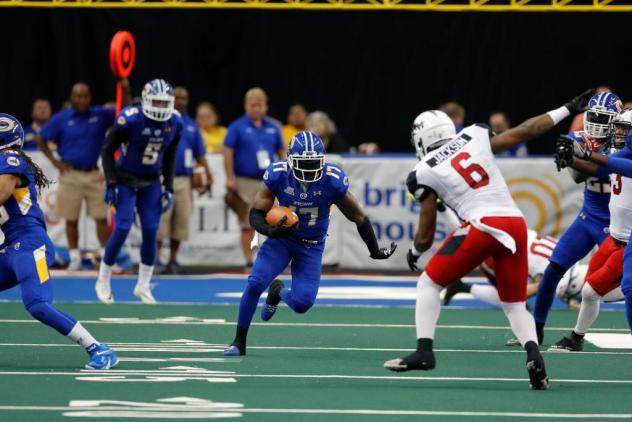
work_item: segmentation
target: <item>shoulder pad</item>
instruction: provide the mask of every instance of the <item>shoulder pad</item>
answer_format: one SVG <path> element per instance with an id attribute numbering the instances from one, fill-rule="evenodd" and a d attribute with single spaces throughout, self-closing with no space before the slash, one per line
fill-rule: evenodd
<path id="1" fill-rule="evenodd" d="M 288 170 L 288 163 L 284 161 L 278 161 L 271 164 L 265 172 L 263 176 L 263 179 L 266 184 L 271 184 L 276 182 L 280 178 L 282 174 L 286 174 Z"/>
<path id="2" fill-rule="evenodd" d="M 326 164 L 325 169 L 325 175 L 331 180 L 334 185 L 338 185 L 342 184 L 345 187 L 349 185 L 349 181 L 347 176 L 345 172 L 339 166 L 330 164 Z"/>
<path id="3" fill-rule="evenodd" d="M 0 174 L 25 174 L 27 170 L 26 162 L 20 155 L 12 151 L 0 151 Z"/>
<path id="4" fill-rule="evenodd" d="M 474 123 L 474 124 L 468 127 L 469 128 L 474 128 L 480 131 L 481 130 L 487 133 L 488 136 L 491 140 L 491 138 L 496 135 L 494 133 L 488 125 L 483 123 Z"/>
<path id="5" fill-rule="evenodd" d="M 426 186 L 420 183 L 419 179 L 417 175 L 417 169 L 415 169 L 408 174 L 406 181 L 407 188 L 410 195 L 414 200 L 418 202 L 422 202 L 431 190 Z"/>
<path id="6" fill-rule="evenodd" d="M 116 119 L 116 126 L 125 126 L 131 122 L 137 121 L 142 114 L 142 109 L 138 106 L 129 106 L 124 108 Z"/>

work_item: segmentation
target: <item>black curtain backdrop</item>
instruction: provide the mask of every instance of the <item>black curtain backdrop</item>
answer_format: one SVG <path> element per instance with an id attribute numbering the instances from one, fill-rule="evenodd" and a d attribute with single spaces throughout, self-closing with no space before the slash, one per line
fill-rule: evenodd
<path id="1" fill-rule="evenodd" d="M 605 13 L 467 13 L 190 10 L 107 10 L 3 9 L 0 35 L 5 42 L 0 55 L 0 111 L 13 113 L 28 123 L 31 103 L 36 96 L 49 98 L 58 110 L 74 81 L 83 80 L 92 87 L 94 103 L 102 103 L 114 97 L 114 82 L 108 67 L 109 42 L 116 30 L 129 29 L 136 37 L 137 61 L 131 80 L 135 96 L 147 80 L 157 77 L 189 87 L 192 106 L 205 99 L 216 104 L 225 125 L 243 112 L 243 95 L 250 86 L 262 86 L 270 96 L 270 114 L 284 121 L 289 104 L 302 102 L 311 110 L 321 109 L 329 113 L 351 144 L 376 140 L 384 151 L 409 151 L 409 127 L 416 114 L 453 98 L 466 106 L 466 123 L 485 121 L 492 110 L 504 110 L 515 124 L 535 114 L 557 107 L 584 88 L 601 84 L 610 84 L 623 100 L 632 100 L 630 84 L 629 14 Z M 532 153 L 550 152 L 552 135 L 529 145 Z"/>

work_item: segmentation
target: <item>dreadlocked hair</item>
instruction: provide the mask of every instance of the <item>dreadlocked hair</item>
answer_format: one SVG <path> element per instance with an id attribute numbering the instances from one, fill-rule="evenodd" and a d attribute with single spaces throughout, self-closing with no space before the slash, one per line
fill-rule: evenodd
<path id="1" fill-rule="evenodd" d="M 41 168 L 33 161 L 31 157 L 27 155 L 24 151 L 20 150 L 12 149 L 7 150 L 13 152 L 17 154 L 26 161 L 27 164 L 34 173 L 36 187 L 40 191 L 50 186 L 54 182 L 46 176 Z"/>

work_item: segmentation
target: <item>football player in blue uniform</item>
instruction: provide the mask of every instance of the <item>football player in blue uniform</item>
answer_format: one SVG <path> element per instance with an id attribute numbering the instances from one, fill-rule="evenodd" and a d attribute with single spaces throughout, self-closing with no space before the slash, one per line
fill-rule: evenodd
<path id="1" fill-rule="evenodd" d="M 0 227 L 5 237 L 4 242 L 0 247 L 0 292 L 20 284 L 22 294 L 22 300 L 27 310 L 34 318 L 51 327 L 86 349 L 90 356 L 90 361 L 85 367 L 89 369 L 108 369 L 118 364 L 118 358 L 106 344 L 101 344 L 72 316 L 54 307 L 52 303 L 53 290 L 48 267 L 54 263 L 55 253 L 54 245 L 47 234 L 44 215 L 37 201 L 38 190 L 47 187 L 50 182 L 39 167 L 21 150 L 24 143 L 24 132 L 20 122 L 11 115 L 0 113 Z"/>
<path id="2" fill-rule="evenodd" d="M 539 343 L 543 344 L 544 328 L 548 314 L 553 302 L 557 285 L 568 269 L 584 257 L 596 246 L 600 245 L 607 237 L 610 218 L 608 205 L 610 197 L 610 180 L 608 175 L 597 177 L 588 177 L 569 168 L 574 179 L 578 183 L 585 182 L 583 206 L 578 216 L 560 239 L 550 258 L 550 262 L 545 271 L 537 292 L 534 314 Z M 568 137 L 579 143 L 589 150 L 605 155 L 609 152 L 611 133 L 611 122 L 622 107 L 620 99 L 613 93 L 605 92 L 594 95 L 589 101 L 584 118 L 584 130 L 570 133 Z"/>
<path id="3" fill-rule="evenodd" d="M 391 243 L 390 247 L 380 248 L 370 221 L 355 198 L 348 190 L 348 179 L 340 167 L 325 162 L 325 149 L 322 141 L 315 133 L 304 131 L 295 135 L 290 143 L 287 161 L 278 161 L 271 164 L 264 175 L 264 183 L 256 197 L 249 215 L 250 224 L 258 232 L 268 237 L 259 250 L 245 290 L 241 299 L 235 339 L 223 354 L 229 356 L 246 355 L 246 336 L 261 294 L 269 287 L 266 301 L 260 317 L 265 321 L 270 320 L 277 310 L 278 304 L 282 299 L 295 313 L 305 313 L 314 303 L 320 283 L 323 252 L 329 224 L 331 206 L 335 204 L 347 219 L 355 223 L 362 240 L 366 243 L 372 259 L 388 259 L 396 249 L 395 243 Z M 264 218 L 277 199 L 280 205 L 293 209 L 299 217 L 298 223 L 290 227 L 284 226 L 287 217 L 282 218 L 276 226 L 270 226 Z M 292 283 L 291 288 L 286 288 L 281 280 L 275 279 L 287 266 L 291 261 Z"/>
<path id="4" fill-rule="evenodd" d="M 152 304 L 156 302 L 151 292 L 150 281 L 153 273 L 157 244 L 157 235 L 161 214 L 169 208 L 173 201 L 173 183 L 177 146 L 182 130 L 183 124 L 178 112 L 174 113 L 174 96 L 172 87 L 165 80 L 155 79 L 146 84 L 142 92 L 142 105 L 126 107 L 121 113 L 108 135 L 102 150 L 102 160 L 107 186 L 104 200 L 115 208 L 115 228 L 106 245 L 95 288 L 99 300 L 104 303 L 113 303 L 111 284 L 112 267 L 133 223 L 135 209 L 138 213 L 142 232 L 142 239 L 138 280 L 133 293 L 145 303 Z M 120 157 L 115 161 L 114 153 L 121 147 Z"/>

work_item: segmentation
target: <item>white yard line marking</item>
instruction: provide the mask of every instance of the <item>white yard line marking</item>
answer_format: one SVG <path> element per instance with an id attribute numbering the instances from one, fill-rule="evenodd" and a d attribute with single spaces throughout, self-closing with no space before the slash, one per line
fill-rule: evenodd
<path id="1" fill-rule="evenodd" d="M 210 325 L 235 326 L 237 322 L 212 319 L 189 320 L 173 319 L 154 319 L 144 320 L 132 318 L 112 318 L 114 319 L 96 320 L 81 320 L 82 324 L 106 324 L 119 325 L 124 324 L 135 325 L 139 324 L 146 325 Z M 354 323 L 296 323 L 254 322 L 252 326 L 270 326 L 299 327 L 348 328 L 415 328 L 415 324 L 376 324 Z M 464 325 L 440 325 L 436 328 L 443 329 L 494 330 L 510 330 L 509 326 Z M 0 323 L 29 323 L 40 324 L 39 321 L 32 319 L 0 319 Z M 629 333 L 631 329 L 625 328 L 594 328 L 593 332 L 614 332 Z M 545 327 L 545 331 L 571 331 L 574 327 Z"/>
<path id="2" fill-rule="evenodd" d="M 476 377 L 443 377 L 437 376 L 433 377 L 421 376 L 381 376 L 359 375 L 329 374 L 230 374 L 229 377 L 240 378 L 298 379 L 329 379 L 352 380 L 415 381 L 448 381 L 501 382 L 528 382 L 528 379 L 518 378 Z M 226 377 L 227 374 L 186 371 L 141 371 L 113 370 L 104 371 L 57 372 L 41 371 L 0 371 L 0 375 L 52 376 L 81 376 L 94 375 L 95 377 L 125 375 L 152 376 L 164 376 L 168 375 L 178 377 L 198 376 L 211 377 Z M 600 380 L 590 379 L 561 379 L 553 378 L 552 383 L 589 384 L 613 384 L 632 385 L 632 380 L 620 380 L 604 379 Z"/>
<path id="3" fill-rule="evenodd" d="M 128 416 L 139 416 L 137 412 L 157 412 L 156 417 L 161 413 L 166 417 L 176 418 L 208 415 L 208 417 L 217 416 L 217 412 L 228 412 L 262 414 L 313 414 L 336 415 L 355 415 L 440 416 L 485 417 L 506 417 L 573 419 L 628 419 L 632 417 L 631 413 L 572 413 L 520 412 L 453 411 L 429 410 L 392 410 L 370 409 L 337 409 L 255 408 L 231 407 L 213 409 L 202 406 L 165 406 L 158 404 L 151 406 L 144 406 L 140 408 L 116 406 L 42 406 L 29 406 L 0 405 L 0 411 L 46 411 L 67 412 L 63 416 L 92 417 L 124 417 L 123 413 L 131 412 Z"/>
<path id="4" fill-rule="evenodd" d="M 135 343 L 131 344 L 123 343 L 108 343 L 117 352 L 126 351 L 159 352 L 192 353 L 208 353 L 221 352 L 228 345 L 210 344 L 203 344 L 191 346 L 171 347 L 165 347 L 160 343 Z M 299 350 L 332 351 L 375 352 L 405 352 L 410 353 L 414 349 L 406 348 L 373 348 L 351 347 L 319 347 L 297 346 L 248 346 L 249 349 L 272 350 Z M 475 349 L 435 349 L 434 352 L 457 353 L 524 353 L 524 350 L 517 347 L 511 350 Z M 70 344 L 48 344 L 26 343 L 0 343 L 0 347 L 79 347 L 78 345 Z M 580 352 L 573 352 L 572 355 L 632 355 L 632 352 L 616 351 L 584 351 Z M 172 361 L 181 361 L 202 362 L 201 358 L 168 358 Z M 126 358 L 130 361 L 140 361 L 143 359 L 154 359 L 152 358 Z M 542 353 L 550 353 L 556 356 L 563 356 L 558 352 L 549 352 L 543 349 Z M 217 362 L 222 361 L 221 358 L 209 358 L 208 362 Z M 228 358 L 224 361 L 232 361 L 237 360 L 234 358 Z"/>

